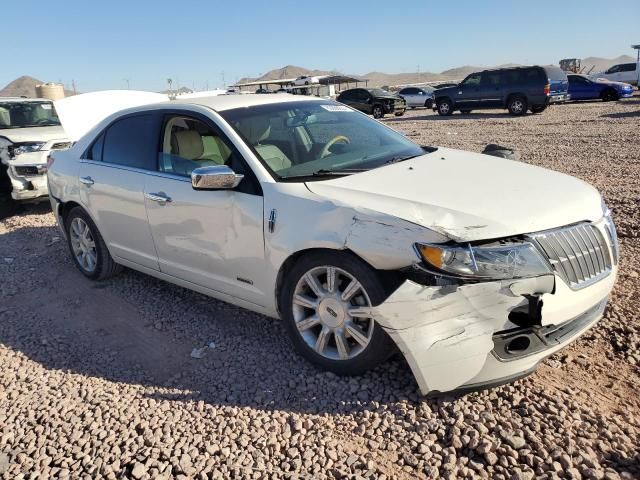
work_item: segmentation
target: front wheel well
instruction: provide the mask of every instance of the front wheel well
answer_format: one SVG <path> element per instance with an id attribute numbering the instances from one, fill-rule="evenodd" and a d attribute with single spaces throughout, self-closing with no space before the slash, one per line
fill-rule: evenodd
<path id="1" fill-rule="evenodd" d="M 291 255 L 284 261 L 279 270 L 276 278 L 275 293 L 276 306 L 279 316 L 281 313 L 281 295 L 285 277 L 288 271 L 302 258 L 309 255 L 322 253 L 341 254 L 353 257 L 365 263 L 375 271 L 382 285 L 387 293 L 391 294 L 402 282 L 407 277 L 398 271 L 384 270 L 377 269 L 353 251 L 348 249 L 340 250 L 324 248 L 311 248 L 296 252 Z"/>
<path id="2" fill-rule="evenodd" d="M 73 208 L 78 207 L 85 209 L 78 203 L 73 201 L 68 201 L 70 202 L 61 203 L 59 207 L 58 214 L 61 220 L 63 229 L 66 223 L 66 218 L 68 214 Z"/>

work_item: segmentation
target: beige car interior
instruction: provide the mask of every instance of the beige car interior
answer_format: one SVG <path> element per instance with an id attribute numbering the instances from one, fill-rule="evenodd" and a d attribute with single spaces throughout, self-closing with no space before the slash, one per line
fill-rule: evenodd
<path id="1" fill-rule="evenodd" d="M 231 150 L 220 137 L 200 121 L 183 117 L 174 117 L 167 121 L 164 132 L 163 154 L 161 158 L 160 166 L 162 171 L 182 175 L 189 175 L 193 169 L 204 166 L 224 165 L 228 160 L 231 154 Z"/>
<path id="2" fill-rule="evenodd" d="M 251 144 L 262 159 L 272 170 L 276 172 L 280 170 L 286 169 L 292 166 L 292 162 L 278 146 L 266 143 L 271 134 L 272 120 L 265 116 L 257 116 L 244 119 L 237 127 L 247 140 Z"/>

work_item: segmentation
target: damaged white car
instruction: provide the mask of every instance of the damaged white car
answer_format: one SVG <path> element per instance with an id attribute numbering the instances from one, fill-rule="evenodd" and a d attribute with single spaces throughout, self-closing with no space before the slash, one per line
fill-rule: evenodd
<path id="1" fill-rule="evenodd" d="M 18 97 L 0 98 L 0 184 L 3 190 L 10 192 L 13 199 L 17 201 L 32 201 L 45 200 L 48 193 L 46 175 L 47 157 L 51 151 L 69 148 L 70 144 L 61 125 L 52 101 L 44 99 L 33 99 Z"/>
<path id="2" fill-rule="evenodd" d="M 381 123 L 334 101 L 286 96 L 249 95 L 191 99 L 135 107 L 111 115 L 89 131 L 68 151 L 55 153 L 48 174 L 52 204 L 76 265 L 86 277 L 99 280 L 114 274 L 123 265 L 283 321 L 298 352 L 313 363 L 342 375 L 357 375 L 385 361 L 398 348 L 406 358 L 423 393 L 497 384 L 526 375 L 543 359 L 584 333 L 601 318 L 617 274 L 618 244 L 611 216 L 594 187 L 567 175 L 505 159 L 444 148 L 420 147 Z"/>

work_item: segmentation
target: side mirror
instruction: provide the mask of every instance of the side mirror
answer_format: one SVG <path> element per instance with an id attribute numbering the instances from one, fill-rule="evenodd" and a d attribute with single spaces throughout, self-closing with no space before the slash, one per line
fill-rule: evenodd
<path id="1" fill-rule="evenodd" d="M 212 166 L 200 167 L 193 170 L 191 174 L 191 180 L 193 189 L 198 190 L 207 190 L 230 189 L 236 188 L 244 177 L 242 174 L 237 174 L 229 167 L 224 164 L 219 166 Z"/>

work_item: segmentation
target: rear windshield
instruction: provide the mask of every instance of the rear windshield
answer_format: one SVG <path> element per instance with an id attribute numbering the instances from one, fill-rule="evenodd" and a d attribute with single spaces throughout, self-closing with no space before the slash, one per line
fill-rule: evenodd
<path id="1" fill-rule="evenodd" d="M 562 81 L 566 81 L 567 79 L 566 73 L 558 67 L 552 66 L 543 67 L 547 75 L 550 80 Z"/>

